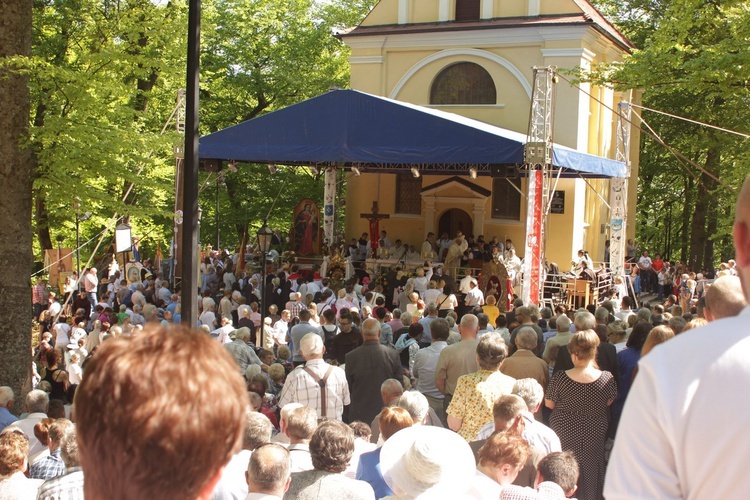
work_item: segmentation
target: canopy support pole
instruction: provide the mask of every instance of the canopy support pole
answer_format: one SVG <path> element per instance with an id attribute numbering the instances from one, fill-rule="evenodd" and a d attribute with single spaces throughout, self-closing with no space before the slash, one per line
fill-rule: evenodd
<path id="1" fill-rule="evenodd" d="M 335 206 L 336 184 L 336 169 L 332 167 L 325 168 L 324 191 L 324 232 L 326 249 L 330 249 L 331 245 L 335 244 L 334 237 L 334 220 Z"/>
<path id="2" fill-rule="evenodd" d="M 631 173 L 630 156 L 630 119 L 631 107 L 629 102 L 619 102 L 618 107 L 616 145 L 616 159 L 625 163 L 628 177 L 615 177 L 610 180 L 610 260 L 609 265 L 613 276 L 622 276 L 624 272 L 624 266 L 626 254 L 627 226 L 628 179 Z"/>
<path id="3" fill-rule="evenodd" d="M 534 78 L 531 113 L 523 169 L 527 170 L 528 176 L 527 216 L 522 300 L 526 304 L 539 304 L 543 290 L 544 226 L 544 209 L 547 205 L 550 196 L 548 179 L 552 161 L 553 99 L 556 67 L 533 67 Z"/>

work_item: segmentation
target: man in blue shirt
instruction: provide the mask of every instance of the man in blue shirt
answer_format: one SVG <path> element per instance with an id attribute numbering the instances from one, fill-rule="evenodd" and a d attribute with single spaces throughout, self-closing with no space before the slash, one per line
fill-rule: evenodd
<path id="1" fill-rule="evenodd" d="M 14 392 L 9 386 L 0 386 L 0 431 L 6 427 L 19 419 L 11 413 L 14 401 Z"/>

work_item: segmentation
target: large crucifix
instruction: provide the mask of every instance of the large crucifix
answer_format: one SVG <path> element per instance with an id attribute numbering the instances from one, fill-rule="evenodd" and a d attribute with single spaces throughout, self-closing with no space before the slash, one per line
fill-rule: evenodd
<path id="1" fill-rule="evenodd" d="M 361 217 L 369 220 L 369 230 L 371 246 L 373 252 L 379 247 L 379 223 L 381 219 L 390 219 L 390 214 L 380 214 L 378 208 L 378 201 L 373 201 L 371 213 L 362 213 Z"/>

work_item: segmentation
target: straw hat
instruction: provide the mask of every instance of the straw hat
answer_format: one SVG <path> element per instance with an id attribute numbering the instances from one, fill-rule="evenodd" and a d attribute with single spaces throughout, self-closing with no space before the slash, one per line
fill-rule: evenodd
<path id="1" fill-rule="evenodd" d="M 471 485 L 475 474 L 476 463 L 471 449 L 466 441 L 457 434 L 447 429 L 431 426 L 414 426 L 399 431 L 389 438 L 382 447 L 380 464 L 383 477 L 397 498 L 426 500 L 430 499 L 461 498 Z"/>

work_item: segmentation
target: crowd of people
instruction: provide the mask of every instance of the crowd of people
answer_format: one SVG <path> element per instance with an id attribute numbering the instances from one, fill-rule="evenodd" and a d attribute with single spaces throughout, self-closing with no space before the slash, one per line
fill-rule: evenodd
<path id="1" fill-rule="evenodd" d="M 69 498 L 358 499 L 503 498 L 507 499 L 618 498 L 737 497 L 739 485 L 711 482 L 738 473 L 742 464 L 728 464 L 735 441 L 745 440 L 743 431 L 727 432 L 744 413 L 740 403 L 729 403 L 718 425 L 702 425 L 698 412 L 727 402 L 725 384 L 747 382 L 742 318 L 748 304 L 740 277 L 750 263 L 750 186 L 740 196 L 735 234 L 738 260 L 722 266 L 711 283 L 680 268 L 678 281 L 666 279 L 673 266 L 644 252 L 633 264 L 635 277 L 662 299 L 636 308 L 637 294 L 615 292 L 583 309 L 537 307 L 516 299 L 507 312 L 498 309 L 494 296 L 481 294 L 475 277 L 451 278 L 451 242 L 442 256 L 445 268 L 428 266 L 392 287 L 357 276 L 336 291 L 317 268 L 283 267 L 262 281 L 260 272 L 240 271 L 234 257 L 213 253 L 203 263 L 198 331 L 180 326 L 179 296 L 157 270 L 146 267 L 140 281 L 121 280 L 118 273 L 60 303 L 40 282 L 33 292 L 41 331 L 34 353 L 34 386 L 18 409 L 11 387 L 0 388 L 0 498 Z M 674 370 L 687 355 L 700 359 L 685 377 Z M 701 465 L 703 457 L 726 466 Z M 492 246 L 489 257 L 509 248 Z"/>

